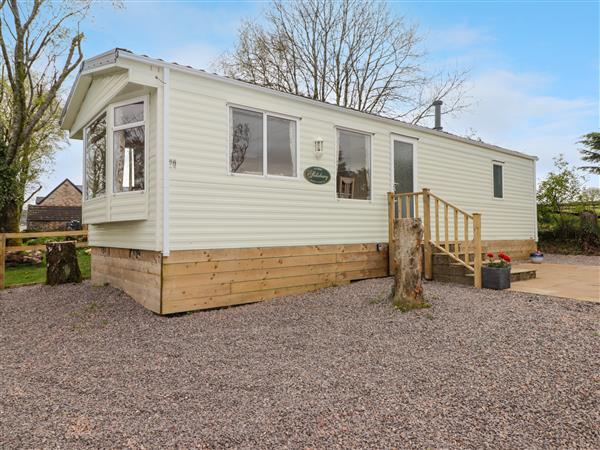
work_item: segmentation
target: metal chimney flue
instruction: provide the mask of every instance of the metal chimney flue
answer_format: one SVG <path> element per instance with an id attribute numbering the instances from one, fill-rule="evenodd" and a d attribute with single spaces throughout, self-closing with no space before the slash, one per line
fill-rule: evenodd
<path id="1" fill-rule="evenodd" d="M 432 105 L 434 106 L 435 112 L 435 123 L 434 130 L 436 130 L 441 131 L 443 128 L 441 124 L 441 107 L 443 103 L 441 100 L 435 100 Z"/>

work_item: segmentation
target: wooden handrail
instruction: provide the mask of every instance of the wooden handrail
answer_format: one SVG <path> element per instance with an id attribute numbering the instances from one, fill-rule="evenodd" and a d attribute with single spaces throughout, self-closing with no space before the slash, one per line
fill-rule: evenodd
<path id="1" fill-rule="evenodd" d="M 430 194 L 432 197 L 446 204 L 450 207 L 466 216 L 472 220 L 473 216 L 467 212 L 460 208 L 434 194 Z"/>
<path id="2" fill-rule="evenodd" d="M 432 279 L 433 271 L 433 253 L 431 249 L 435 248 L 447 255 L 453 260 L 474 273 L 474 287 L 481 288 L 481 269 L 482 265 L 481 248 L 481 214 L 477 213 L 471 214 L 453 204 L 434 194 L 427 187 L 421 191 L 405 193 L 388 193 L 389 247 L 389 259 L 390 275 L 395 271 L 393 255 L 394 250 L 393 233 L 394 222 L 397 218 L 410 217 L 422 218 L 424 230 L 424 273 L 426 279 Z M 459 239 L 459 216 L 462 216 L 462 240 Z M 419 203 L 419 196 L 422 196 L 422 214 L 420 214 Z M 443 217 L 440 217 L 440 206 L 443 206 Z M 450 210 L 452 210 L 453 222 L 450 221 Z M 473 254 L 473 266 L 469 263 Z M 443 238 L 440 232 L 443 223 Z M 451 242 L 455 248 L 450 249 Z M 432 205 L 431 198 L 435 199 Z"/>

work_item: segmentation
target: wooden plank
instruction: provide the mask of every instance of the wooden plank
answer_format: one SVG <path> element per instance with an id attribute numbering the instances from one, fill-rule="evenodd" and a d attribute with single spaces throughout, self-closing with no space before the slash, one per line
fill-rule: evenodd
<path id="1" fill-rule="evenodd" d="M 294 246 L 278 247 L 261 247 L 245 248 L 223 249 L 191 250 L 173 251 L 169 256 L 164 258 L 164 264 L 174 264 L 216 261 L 225 261 L 249 259 L 269 258 L 293 256 L 303 256 L 327 254 L 335 254 L 338 250 L 338 245 L 335 244 L 331 245 Z"/>
<path id="2" fill-rule="evenodd" d="M 360 270 L 344 272 L 338 274 L 336 279 L 337 281 L 350 280 L 356 280 L 370 278 L 384 277 L 388 276 L 384 268 L 380 268 L 378 269 Z"/>
<path id="3" fill-rule="evenodd" d="M 271 289 L 291 287 L 301 286 L 324 283 L 333 283 L 337 276 L 333 273 L 329 273 L 327 274 L 321 274 L 292 277 L 280 278 L 256 281 L 240 282 L 231 283 L 231 293 L 233 294 L 237 293 L 258 291 Z"/>
<path id="4" fill-rule="evenodd" d="M 305 256 L 296 256 L 276 258 L 268 258 L 244 260 L 224 261 L 214 261 L 164 265 L 163 273 L 165 277 L 173 275 L 182 275 L 196 273 L 203 273 L 233 271 L 259 269 L 305 265 L 312 264 L 324 264 L 336 262 L 336 253 L 328 254 Z"/>
<path id="5" fill-rule="evenodd" d="M 458 217 L 459 211 L 453 208 L 454 214 L 454 255 L 458 260 L 459 256 L 459 232 Z"/>
<path id="6" fill-rule="evenodd" d="M 475 212 L 473 215 L 474 259 L 474 288 L 482 288 L 482 276 L 481 269 L 482 271 L 481 230 L 481 214 Z"/>
<path id="7" fill-rule="evenodd" d="M 133 253 L 141 258 L 129 257 L 130 253 L 128 249 L 92 248 L 92 284 L 99 284 L 107 283 L 122 290 L 136 301 L 145 307 L 157 313 L 161 313 L 161 274 L 162 270 L 161 257 L 158 252 L 144 251 L 134 251 Z"/>
<path id="8" fill-rule="evenodd" d="M 272 299 L 278 297 L 290 295 L 295 295 L 320 289 L 334 285 L 329 283 L 320 283 L 308 285 L 282 288 L 218 296 L 184 299 L 186 300 L 171 301 L 163 302 L 162 314 L 169 314 L 173 313 L 193 310 L 214 308 L 232 305 L 237 305 Z"/>
<path id="9" fill-rule="evenodd" d="M 178 275 L 166 276 L 163 280 L 163 290 L 169 289 L 177 286 L 182 288 L 195 286 L 200 284 L 221 283 L 258 280 L 325 273 L 332 273 L 365 269 L 387 268 L 387 260 L 385 259 L 362 261 L 358 261 L 328 264 L 296 266 L 279 268 L 251 270 L 228 272 L 214 272 L 202 274 Z"/>
<path id="10" fill-rule="evenodd" d="M 46 244 L 39 244 L 37 245 L 29 245 L 15 246 L 11 246 L 5 247 L 6 253 L 16 252 L 21 251 L 46 250 Z M 76 242 L 76 248 L 83 248 L 89 246 L 88 242 Z"/>
<path id="11" fill-rule="evenodd" d="M 92 267 L 94 262 L 103 263 L 111 267 L 118 268 L 129 269 L 133 268 L 133 270 L 143 273 L 148 273 L 156 275 L 161 275 L 161 267 L 159 262 L 140 261 L 134 259 L 118 258 L 110 256 L 103 257 L 96 255 L 92 255 Z"/>
<path id="12" fill-rule="evenodd" d="M 394 227 L 395 205 L 395 196 L 393 192 L 388 192 L 388 248 L 393 250 L 394 246 Z M 388 254 L 388 272 L 391 276 L 395 271 L 393 253 L 391 250 Z"/>
<path id="13" fill-rule="evenodd" d="M 463 241 L 464 261 L 469 264 L 469 242 L 468 235 L 469 237 L 468 220 L 468 216 L 464 214 L 463 215 L 463 223 L 464 227 L 463 234 Z"/>
<path id="14" fill-rule="evenodd" d="M 98 285 L 102 285 L 107 283 L 114 287 L 121 289 L 134 300 L 146 308 L 157 313 L 161 313 L 161 294 L 160 290 L 142 284 L 132 283 L 123 283 L 123 280 L 117 275 L 106 274 L 97 272 L 92 274 L 92 284 Z"/>
<path id="15" fill-rule="evenodd" d="M 414 198 L 415 206 L 415 218 L 419 218 L 419 196 L 416 195 Z"/>
<path id="16" fill-rule="evenodd" d="M 448 204 L 444 202 L 444 245 L 446 250 L 449 251 L 449 209 Z"/>
<path id="17" fill-rule="evenodd" d="M 430 194 L 430 190 L 424 187 L 423 192 L 423 210 L 424 232 L 424 253 L 425 279 L 431 280 L 433 276 L 433 254 L 431 244 L 431 235 Z"/>
<path id="18" fill-rule="evenodd" d="M 114 267 L 116 266 L 103 262 L 93 262 L 93 271 L 99 273 L 117 277 L 124 282 L 128 282 L 137 283 L 148 287 L 160 289 L 161 285 L 160 275 L 144 272 L 140 272 L 132 268 Z"/>
<path id="19" fill-rule="evenodd" d="M 439 247 L 440 237 L 440 231 L 439 210 L 439 199 L 435 197 L 435 227 L 436 243 Z"/>
<path id="20" fill-rule="evenodd" d="M 38 237 L 53 237 L 76 236 L 87 236 L 88 232 L 87 230 L 80 230 L 76 231 L 57 231 L 49 232 L 51 231 L 43 232 L 44 231 L 38 232 L 10 233 L 6 233 L 5 236 L 8 239 L 16 239 L 20 238 L 24 239 Z"/>
<path id="21" fill-rule="evenodd" d="M 346 253 L 348 254 L 338 253 L 337 256 L 337 262 L 361 261 L 378 260 L 383 259 L 387 257 L 387 252 L 365 252 L 363 253 Z"/>

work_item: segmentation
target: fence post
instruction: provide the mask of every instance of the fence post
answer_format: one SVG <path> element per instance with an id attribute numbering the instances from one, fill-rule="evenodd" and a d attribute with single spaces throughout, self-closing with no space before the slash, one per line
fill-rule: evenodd
<path id="1" fill-rule="evenodd" d="M 0 290 L 4 289 L 5 283 L 5 263 L 6 255 L 5 251 L 6 245 L 6 238 L 4 233 L 0 233 Z"/>
<path id="2" fill-rule="evenodd" d="M 393 275 L 395 273 L 394 260 L 395 251 L 394 240 L 394 231 L 395 209 L 395 192 L 388 192 L 388 271 L 389 275 Z"/>
<path id="3" fill-rule="evenodd" d="M 482 258 L 481 235 L 481 213 L 473 213 L 473 222 L 474 256 L 474 288 L 482 288 Z"/>
<path id="4" fill-rule="evenodd" d="M 430 198 L 430 188 L 423 188 L 423 213 L 424 235 L 424 256 L 425 278 L 430 281 L 433 277 L 433 256 L 431 244 L 431 229 Z"/>

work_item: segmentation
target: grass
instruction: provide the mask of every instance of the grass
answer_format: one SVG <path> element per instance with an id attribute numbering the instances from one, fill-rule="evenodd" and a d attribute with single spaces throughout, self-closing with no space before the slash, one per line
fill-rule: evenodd
<path id="1" fill-rule="evenodd" d="M 27 284 L 32 284 L 45 283 L 46 276 L 45 259 L 45 255 L 41 263 L 36 265 L 25 265 L 14 267 L 6 267 L 5 280 L 5 287 Z M 85 253 L 85 249 L 78 249 L 78 262 L 82 275 L 84 279 L 90 278 L 91 274 L 91 255 Z"/>

